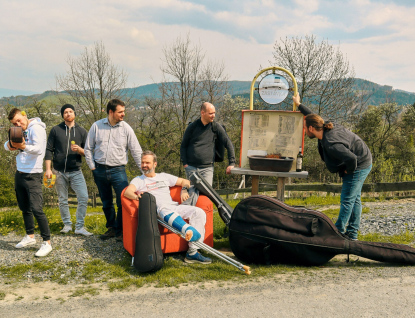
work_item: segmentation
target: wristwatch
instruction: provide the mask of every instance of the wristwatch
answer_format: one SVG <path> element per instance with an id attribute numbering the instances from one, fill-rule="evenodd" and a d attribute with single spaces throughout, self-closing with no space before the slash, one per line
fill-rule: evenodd
<path id="1" fill-rule="evenodd" d="M 183 188 L 182 186 L 182 190 L 188 191 L 188 187 L 184 186 Z"/>

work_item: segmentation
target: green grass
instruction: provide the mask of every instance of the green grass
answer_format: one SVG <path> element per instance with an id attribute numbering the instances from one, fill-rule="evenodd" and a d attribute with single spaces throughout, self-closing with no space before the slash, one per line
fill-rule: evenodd
<path id="1" fill-rule="evenodd" d="M 25 234 L 23 218 L 21 212 L 11 208 L 10 211 L 0 212 L 0 235 L 6 235 L 11 232 L 21 235 Z M 99 234 L 103 233 L 107 230 L 105 225 L 106 223 L 105 217 L 102 212 L 102 208 L 94 208 L 88 207 L 87 214 L 85 221 L 85 226 L 87 230 L 95 234 Z M 60 215 L 59 208 L 44 208 L 44 211 L 47 217 L 51 233 L 57 235 L 63 227 L 63 223 Z M 76 208 L 70 208 L 71 218 L 72 223 L 76 224 Z M 38 229 L 37 222 L 34 229 Z"/>
<path id="2" fill-rule="evenodd" d="M 73 293 L 69 296 L 72 297 L 78 297 L 83 296 L 87 294 L 92 295 L 90 296 L 99 295 L 99 292 L 97 288 L 89 287 L 84 288 L 80 287 L 73 291 Z"/>
<path id="3" fill-rule="evenodd" d="M 381 242 L 399 244 L 413 244 L 415 239 L 415 234 L 411 232 L 407 231 L 406 232 L 396 235 L 388 236 L 377 233 L 372 233 L 364 235 L 359 235 L 358 239 L 363 241 L 376 242 Z"/>
<path id="4" fill-rule="evenodd" d="M 143 286 L 168 287 L 176 287 L 187 284 L 202 283 L 201 288 L 203 288 L 203 282 L 212 281 L 239 281 L 254 280 L 264 277 L 274 277 L 279 274 L 288 274 L 287 279 L 292 279 L 299 273 L 308 273 L 312 270 L 318 270 L 323 267 L 310 268 L 304 267 L 280 265 L 263 266 L 251 265 L 252 273 L 249 277 L 236 268 L 212 256 L 213 263 L 209 265 L 187 264 L 183 262 L 184 253 L 166 255 L 164 265 L 158 272 L 142 274 L 136 271 L 131 265 L 131 256 L 125 251 L 121 260 L 110 263 L 98 258 L 81 262 L 71 261 L 65 264 L 50 261 L 46 258 L 27 263 L 17 264 L 13 266 L 0 266 L 0 274 L 4 283 L 11 284 L 28 280 L 29 275 L 34 282 L 41 280 L 37 274 L 47 272 L 51 274 L 45 280 L 62 284 L 66 284 L 70 281 L 86 284 L 84 288 L 78 288 L 69 296 L 74 297 L 87 297 L 97 295 L 98 289 L 87 285 L 96 283 L 105 285 L 110 291 L 123 290 L 130 288 L 139 288 Z M 12 210 L 0 213 L 0 233 L 4 235 L 11 232 L 24 233 L 24 226 L 20 211 Z M 378 234 L 359 235 L 359 240 L 405 244 L 413 244 L 415 235 L 409 232 L 405 232 L 400 235 L 392 236 L 386 236 Z M 219 213 L 214 211 L 214 248 L 219 249 L 230 250 L 225 224 L 220 218 Z M 105 218 L 100 208 L 88 208 L 88 213 L 85 224 L 87 229 L 96 234 L 105 232 Z M 287 203 L 293 205 L 304 205 L 309 206 L 338 204 L 338 196 L 300 199 L 288 199 Z M 53 235 L 61 235 L 59 232 L 63 225 L 60 216 L 58 208 L 45 209 Z M 338 218 L 339 208 L 322 211 L 332 219 Z M 234 208 L 239 200 L 229 200 L 228 203 Z M 329 263 L 326 267 L 339 270 L 333 263 Z M 72 221 L 75 222 L 75 209 L 71 209 Z M 6 294 L 0 290 L 0 300 L 4 299 Z M 362 213 L 368 213 L 370 209 L 364 208 Z"/>
<path id="5" fill-rule="evenodd" d="M 339 214 L 340 208 L 333 208 L 329 209 L 326 209 L 321 212 L 323 213 L 329 217 L 334 222 L 336 221 Z M 365 214 L 370 212 L 370 208 L 367 207 L 363 207 L 362 210 L 362 214 Z"/>

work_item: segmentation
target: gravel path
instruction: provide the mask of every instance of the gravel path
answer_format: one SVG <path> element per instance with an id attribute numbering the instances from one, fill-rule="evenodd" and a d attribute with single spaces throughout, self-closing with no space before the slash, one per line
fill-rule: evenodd
<path id="1" fill-rule="evenodd" d="M 43 283 L 22 284 L 14 287 L 12 293 L 8 292 L 4 300 L 0 300 L 0 316 L 9 317 L 24 317 L 29 315 L 36 317 L 60 317 L 64 315 L 70 317 L 96 317 L 104 315 L 158 317 L 162 315 L 168 317 L 183 317 L 183 308 L 189 308 L 188 304 L 190 299 L 199 317 L 221 316 L 226 317 L 257 317 L 268 316 L 291 317 L 308 315 L 314 317 L 413 317 L 415 289 L 415 267 L 396 266 L 374 262 L 360 258 L 364 262 L 346 264 L 344 255 L 339 255 L 332 260 L 329 266 L 318 269 L 299 269 L 289 273 L 265 279 L 250 279 L 240 283 L 226 282 L 211 282 L 176 288 L 158 288 L 148 287 L 119 292 L 110 293 L 107 289 L 102 289 L 99 295 L 73 298 L 69 296 L 82 282 L 82 278 L 74 277 L 65 286 L 47 282 L 51 273 L 45 272 L 36 277 L 36 281 L 43 281 Z M 85 237 L 70 235 L 53 235 L 52 240 L 55 251 L 47 259 L 65 267 L 71 262 L 80 262 L 77 271 L 81 272 L 83 263 L 97 257 L 109 263 L 116 262 L 124 257 L 126 252 L 121 248 L 122 244 L 112 241 L 101 241 L 97 236 Z M 362 216 L 361 233 L 365 234 L 374 232 L 389 235 L 415 230 L 415 199 L 406 200 L 364 203 L 371 211 Z M 0 237 L 0 265 L 28 264 L 34 262 L 33 254 L 39 246 L 17 250 L 13 246 L 22 238 L 13 234 Z M 0 291 L 7 289 L 0 276 Z M 28 282 L 32 281 L 32 277 L 28 277 Z M 37 237 L 40 246 L 41 239 Z M 352 260 L 358 259 L 352 256 Z"/>

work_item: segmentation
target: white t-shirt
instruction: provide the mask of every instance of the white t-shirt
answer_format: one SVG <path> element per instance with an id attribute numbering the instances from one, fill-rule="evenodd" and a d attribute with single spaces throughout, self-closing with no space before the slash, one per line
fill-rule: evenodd
<path id="1" fill-rule="evenodd" d="M 170 193 L 170 187 L 175 186 L 177 182 L 178 177 L 165 173 L 157 173 L 155 177 L 151 178 L 147 177 L 144 175 L 139 176 L 133 179 L 130 184 L 134 185 L 138 191 L 143 192 L 148 192 L 152 194 L 156 199 L 157 211 L 161 217 L 165 217 L 164 216 L 161 209 L 166 208 L 173 205 L 177 207 L 178 203 L 172 200 Z"/>

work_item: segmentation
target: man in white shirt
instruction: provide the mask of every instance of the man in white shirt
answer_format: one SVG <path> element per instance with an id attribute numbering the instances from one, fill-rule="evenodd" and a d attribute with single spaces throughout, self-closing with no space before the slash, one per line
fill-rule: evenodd
<path id="1" fill-rule="evenodd" d="M 43 159 L 45 155 L 46 143 L 46 125 L 38 118 L 28 119 L 25 113 L 14 107 L 10 112 L 8 116 L 9 121 L 15 126 L 23 129 L 23 137 L 21 143 L 15 143 L 8 141 L 3 145 L 6 151 L 17 151 L 16 161 L 17 169 L 15 176 L 15 188 L 18 205 L 22 212 L 26 231 L 26 236 L 16 246 L 16 248 L 21 248 L 35 244 L 34 229 L 35 229 L 34 216 L 37 221 L 43 241 L 41 246 L 34 256 L 41 257 L 48 255 L 52 250 L 50 239 L 50 231 L 47 218 L 43 211 L 43 196 L 42 189 Z"/>
<path id="2" fill-rule="evenodd" d="M 108 117 L 97 121 L 92 125 L 88 133 L 84 151 L 86 161 L 93 174 L 103 206 L 103 210 L 107 221 L 106 226 L 108 229 L 106 233 L 100 236 L 101 240 L 106 240 L 116 236 L 117 241 L 122 242 L 122 217 L 121 194 L 124 188 L 128 186 L 128 181 L 125 169 L 128 159 L 128 149 L 137 164 L 140 167 L 142 149 L 133 130 L 130 125 L 123 121 L 125 114 L 125 103 L 118 99 L 111 99 L 107 106 L 107 111 Z M 118 210 L 116 216 L 113 200 L 112 188 L 115 191 Z"/>
<path id="3" fill-rule="evenodd" d="M 182 186 L 181 198 L 182 202 L 189 198 L 187 190 L 190 186 L 190 181 L 165 173 L 155 173 L 155 169 L 157 165 L 157 157 L 152 151 L 146 151 L 142 153 L 141 166 L 141 170 L 144 174 L 133 179 L 124 194 L 128 199 L 139 200 L 142 192 L 150 192 L 156 199 L 158 217 L 164 220 L 184 234 L 189 242 L 189 248 L 185 258 L 185 262 L 190 263 L 194 263 L 207 264 L 211 263 L 211 259 L 200 254 L 196 246 L 192 242 L 200 240 L 203 241 L 205 233 L 206 215 L 204 211 L 198 207 L 186 205 L 180 205 L 176 202 L 172 200 L 170 193 L 170 187 L 175 186 Z M 185 223 L 183 219 L 187 219 L 189 224 Z"/>

